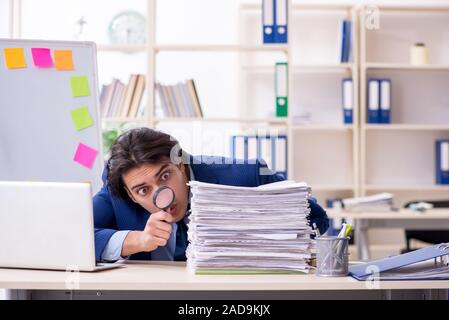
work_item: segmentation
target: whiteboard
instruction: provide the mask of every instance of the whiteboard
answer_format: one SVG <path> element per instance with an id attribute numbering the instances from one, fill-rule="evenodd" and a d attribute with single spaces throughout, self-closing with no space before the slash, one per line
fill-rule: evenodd
<path id="1" fill-rule="evenodd" d="M 80 42 L 33 40 L 0 39 L 0 180 L 24 181 L 91 182 L 93 193 L 101 188 L 101 175 L 103 164 L 97 69 L 96 54 L 96 45 L 92 42 Z M 54 67 L 36 67 L 33 59 L 32 48 L 48 48 L 54 63 L 54 50 L 72 50 L 73 70 L 58 70 Z M 86 107 L 94 125 L 78 130 L 75 125 L 70 112 L 84 106 Z M 3 48 L 23 48 L 26 65 L 24 68 L 8 68 L 6 59 L 12 57 Z M 71 77 L 86 76 L 89 87 L 90 95 L 74 97 L 71 85 Z M 92 156 L 90 162 L 83 165 L 73 159 L 80 143 L 96 151 L 96 156 Z"/>

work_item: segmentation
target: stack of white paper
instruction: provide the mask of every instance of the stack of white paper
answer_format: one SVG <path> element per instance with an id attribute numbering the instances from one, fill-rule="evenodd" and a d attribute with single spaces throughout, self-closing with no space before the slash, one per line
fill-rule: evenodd
<path id="1" fill-rule="evenodd" d="M 189 184 L 192 193 L 190 221 L 188 225 L 188 231 L 189 245 L 187 249 L 187 264 L 192 271 L 211 270 L 233 271 L 237 270 L 272 271 L 295 271 L 308 272 L 311 255 L 312 241 L 310 236 L 313 232 L 307 219 L 310 212 L 308 201 L 310 190 L 306 183 L 297 183 L 293 181 L 285 181 L 268 184 L 257 187 L 240 187 L 210 184 L 191 180 Z"/>
<path id="2" fill-rule="evenodd" d="M 352 198 L 343 199 L 344 208 L 350 211 L 388 211 L 392 210 L 393 204 L 393 195 L 390 193 L 382 193 L 364 197 Z"/>

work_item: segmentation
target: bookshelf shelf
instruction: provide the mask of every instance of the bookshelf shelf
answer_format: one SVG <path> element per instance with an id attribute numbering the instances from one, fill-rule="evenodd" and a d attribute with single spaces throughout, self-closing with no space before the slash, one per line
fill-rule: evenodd
<path id="1" fill-rule="evenodd" d="M 348 72 L 354 68 L 354 64 L 348 63 L 343 63 L 341 64 L 314 64 L 292 65 L 291 70 L 295 73 L 315 73 Z M 243 65 L 242 67 L 243 71 L 254 72 L 266 73 L 270 73 L 274 72 L 274 66 L 270 65 Z"/>
<path id="2" fill-rule="evenodd" d="M 355 188 L 354 187 L 353 185 L 323 185 L 315 184 L 311 187 L 312 189 L 312 193 L 316 191 L 324 192 L 333 191 L 351 191 Z"/>
<path id="3" fill-rule="evenodd" d="M 295 131 L 312 131 L 316 130 L 317 131 L 350 131 L 354 130 L 354 126 L 352 125 L 320 125 L 316 124 L 318 125 L 295 125 L 291 128 Z"/>
<path id="4" fill-rule="evenodd" d="M 449 191 L 449 184 L 448 186 L 440 185 L 363 185 L 364 189 L 368 191 L 380 191 L 378 192 L 387 191 L 441 191 Z"/>
<path id="5" fill-rule="evenodd" d="M 154 118 L 155 122 L 227 122 L 250 123 L 270 123 L 287 124 L 287 120 L 280 118 L 200 118 L 178 117 L 167 117 L 165 118 Z"/>
<path id="6" fill-rule="evenodd" d="M 347 11 L 352 9 L 352 5 L 326 4 L 322 4 L 302 3 L 292 3 L 291 7 L 293 8 L 293 12 L 295 13 L 299 12 L 303 12 L 303 10 L 314 11 Z M 247 10 L 251 10 L 261 12 L 261 8 L 260 4 L 254 3 L 242 3 L 242 9 Z"/>
<path id="7" fill-rule="evenodd" d="M 206 45 L 198 44 L 186 45 L 182 45 L 166 44 L 164 45 L 155 45 L 154 50 L 158 53 L 164 51 L 204 51 L 227 52 L 225 51 L 234 52 L 249 52 L 253 51 L 260 52 L 271 52 L 275 51 L 288 52 L 288 45 L 281 45 L 277 44 L 269 45 L 235 45 L 231 44 L 227 45 L 214 44 Z"/>
<path id="8" fill-rule="evenodd" d="M 98 51 L 107 52 L 117 52 L 136 53 L 143 52 L 149 48 L 145 45 L 130 45 L 132 44 L 126 45 L 115 45 L 103 44 L 99 44 L 97 45 L 97 49 Z"/>
<path id="9" fill-rule="evenodd" d="M 422 70 L 423 71 L 449 71 L 449 65 L 445 64 L 439 65 L 435 64 L 423 65 L 398 64 L 391 63 L 366 63 L 364 65 L 366 69 L 392 70 L 418 71 Z"/>
<path id="10" fill-rule="evenodd" d="M 375 130 L 384 131 L 449 131 L 449 124 L 441 124 L 443 125 L 435 124 L 366 124 L 364 127 L 365 130 L 370 131 L 377 131 Z"/>
<path id="11" fill-rule="evenodd" d="M 148 122 L 148 119 L 144 118 L 131 118 L 113 117 L 109 117 L 107 118 L 103 118 L 102 121 L 106 123 L 111 123 L 130 122 L 143 123 Z"/>
<path id="12" fill-rule="evenodd" d="M 379 10 L 387 12 L 402 13 L 436 13 L 449 12 L 449 7 L 447 6 L 435 5 L 431 6 L 421 5 L 414 6 L 406 5 L 401 6 L 395 5 L 381 5 L 379 6 L 375 6 L 380 9 Z"/>

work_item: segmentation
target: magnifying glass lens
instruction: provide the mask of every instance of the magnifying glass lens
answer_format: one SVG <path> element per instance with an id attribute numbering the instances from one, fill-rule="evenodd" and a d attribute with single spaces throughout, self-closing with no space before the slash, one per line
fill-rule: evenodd
<path id="1" fill-rule="evenodd" d="M 165 187 L 158 189 L 153 200 L 155 206 L 160 209 L 164 210 L 168 208 L 173 204 L 175 197 L 174 191 L 170 188 L 165 186 Z"/>

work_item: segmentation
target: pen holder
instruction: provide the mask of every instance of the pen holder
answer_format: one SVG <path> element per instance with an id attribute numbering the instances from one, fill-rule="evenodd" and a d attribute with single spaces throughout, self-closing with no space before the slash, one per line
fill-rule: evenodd
<path id="1" fill-rule="evenodd" d="M 348 255 L 349 257 L 348 249 L 349 237 L 341 238 L 328 236 L 316 237 L 316 249 L 317 267 L 316 276 L 333 277 L 348 276 Z"/>

